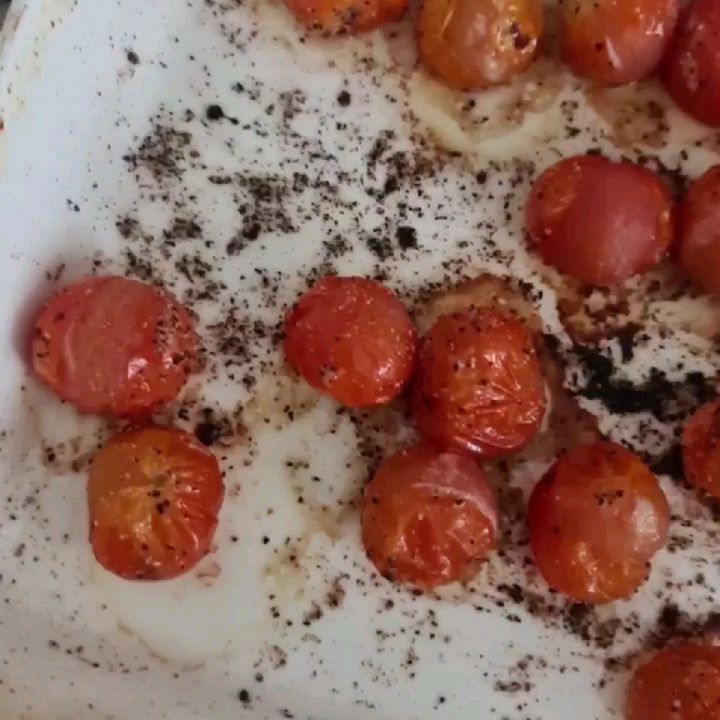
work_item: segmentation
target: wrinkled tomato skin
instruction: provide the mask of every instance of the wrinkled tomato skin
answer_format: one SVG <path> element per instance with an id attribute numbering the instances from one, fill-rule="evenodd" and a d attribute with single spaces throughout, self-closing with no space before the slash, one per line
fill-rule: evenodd
<path id="1" fill-rule="evenodd" d="M 158 288 L 122 277 L 92 277 L 68 286 L 49 300 L 37 319 L 31 351 L 32 366 L 37 376 L 54 392 L 82 412 L 123 417 L 145 416 L 176 398 L 197 363 L 198 343 L 193 321 L 185 308 L 171 296 Z"/>
<path id="2" fill-rule="evenodd" d="M 682 439 L 684 468 L 686 479 L 695 486 L 716 498 L 720 499 L 720 400 L 713 400 L 701 406 L 687 422 L 684 429 Z"/>
<path id="3" fill-rule="evenodd" d="M 669 506 L 656 478 L 635 454 L 613 443 L 599 442 L 575 447 L 559 459 L 534 489 L 529 502 L 528 517 L 532 552 L 539 571 L 549 585 L 577 602 L 599 604 L 630 597 L 646 580 L 649 574 L 649 562 L 666 541 L 669 523 Z"/>
<path id="4" fill-rule="evenodd" d="M 706 292 L 720 297 L 720 165 L 715 165 L 692 184 L 681 202 L 679 216 L 679 261 L 684 271 L 696 286 Z"/>
<path id="5" fill-rule="evenodd" d="M 630 684 L 627 702 L 626 720 L 720 720 L 720 648 L 712 645 L 692 642 L 663 649 L 637 669 Z"/>
<path id="6" fill-rule="evenodd" d="M 471 457 L 463 453 L 440 451 L 428 445 L 421 444 L 402 450 L 385 461 L 365 489 L 362 506 L 362 537 L 367 554 L 381 575 L 392 581 L 428 590 L 453 582 L 468 579 L 496 545 L 498 528 L 497 508 L 493 492 L 483 472 Z"/>
<path id="7" fill-rule="evenodd" d="M 545 385 L 530 334 L 522 323 L 508 314 L 491 310 L 471 310 L 466 312 L 442 316 L 421 340 L 411 398 L 413 416 L 422 437 L 440 447 L 463 449 L 485 458 L 502 457 L 526 445 L 538 431 L 544 417 L 546 405 Z"/>
<path id="8" fill-rule="evenodd" d="M 543 6 L 536 0 L 424 0 L 419 17 L 418 38 L 420 56 L 428 69 L 450 87 L 461 90 L 478 89 L 507 82 L 530 66 L 534 59 L 543 28 Z"/>
<path id="9" fill-rule="evenodd" d="M 416 346 L 416 331 L 407 310 L 393 293 L 375 281 L 352 277 L 326 277 L 317 282 L 314 287 L 302 296 L 288 314 L 285 323 L 285 354 L 290 366 L 313 387 L 327 394 L 343 405 L 351 407 L 366 407 L 388 403 L 400 394 L 407 383 L 412 372 Z"/>
<path id="10" fill-rule="evenodd" d="M 694 0 L 687 4 L 681 12 L 677 28 L 662 65 L 661 76 L 670 96 L 681 109 L 699 121 L 713 127 L 720 127 L 720 4 L 715 0 Z"/>
<path id="11" fill-rule="evenodd" d="M 192 436 L 179 430 L 155 427 L 125 431 L 112 438 L 96 455 L 90 467 L 87 490 L 90 522 L 90 542 L 97 561 L 107 570 L 127 580 L 166 580 L 179 576 L 193 568 L 210 549 L 224 495 L 224 486 L 218 463 L 214 456 Z"/>
<path id="12" fill-rule="evenodd" d="M 668 45 L 678 18 L 678 0 L 568 0 L 561 6 L 560 35 L 563 58 L 576 74 L 603 86 L 615 86 L 624 85 L 644 78 L 653 73 L 658 66 Z"/>
<path id="13" fill-rule="evenodd" d="M 350 34 L 374 29 L 384 24 L 398 20 L 403 16 L 408 4 L 408 0 L 285 0 L 286 5 L 299 21 L 308 29 L 330 35 Z"/>
<path id="14" fill-rule="evenodd" d="M 619 284 L 638 274 L 653 268 L 668 253 L 674 234 L 674 207 L 670 194 L 656 174 L 642 167 L 628 163 L 615 163 L 600 156 L 578 156 L 563 160 L 547 169 L 534 184 L 526 207 L 526 228 L 531 242 L 539 251 L 545 262 L 584 283 L 597 286 L 610 286 Z"/>

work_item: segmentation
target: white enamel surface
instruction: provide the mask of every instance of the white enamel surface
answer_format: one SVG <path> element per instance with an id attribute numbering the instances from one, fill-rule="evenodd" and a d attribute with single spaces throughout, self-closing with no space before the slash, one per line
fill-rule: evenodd
<path id="1" fill-rule="evenodd" d="M 360 547 L 357 513 L 351 509 L 368 472 L 361 445 L 369 437 L 331 404 L 274 370 L 278 357 L 269 339 L 253 338 L 255 356 L 247 363 L 259 382 L 251 392 L 229 377 L 222 352 L 212 357 L 207 374 L 192 381 L 185 396 L 229 414 L 240 408 L 250 436 L 219 449 L 228 488 L 215 551 L 188 577 L 157 585 L 123 583 L 95 566 L 86 539 L 84 479 L 68 462 L 91 451 L 106 430 L 95 418 L 78 418 L 25 375 L 28 320 L 51 288 L 87 273 L 98 256 L 104 270 L 124 271 L 126 245 L 115 223 L 129 214 L 156 238 L 177 212 L 197 219 L 203 230 L 201 240 L 183 240 L 177 253 L 198 253 L 224 287 L 213 300 L 193 304 L 214 348 L 224 333 L 206 329 L 222 321 L 231 298 L 239 298 L 243 315 L 274 326 L 304 285 L 303 274 L 327 260 L 323 241 L 340 233 L 351 249 L 333 264 L 338 273 L 372 274 L 378 270 L 367 236 L 390 234 L 398 223 L 414 226 L 422 250 L 397 253 L 380 268 L 407 300 L 428 281 L 444 284 L 485 271 L 514 275 L 546 290 L 537 305 L 546 329 L 563 337 L 552 288 L 522 242 L 521 208 L 529 186 L 526 175 L 512 188 L 509 180 L 530 160 L 541 169 L 558 157 L 598 146 L 619 155 L 603 135 L 605 121 L 583 106 L 574 115 L 581 134 L 566 138 L 561 102 L 578 95 L 570 87 L 505 137 L 496 131 L 473 141 L 422 99 L 428 83 L 408 69 L 403 40 L 380 34 L 357 40 L 298 42 L 299 31 L 278 3 L 225 0 L 31 0 L 13 5 L 5 30 L 0 97 L 0 227 L 3 372 L 0 376 L 3 487 L 0 496 L 0 681 L 0 714 L 4 720 L 217 720 L 289 717 L 317 720 L 523 719 L 604 720 L 620 717 L 625 674 L 605 672 L 605 659 L 640 650 L 668 599 L 699 617 L 713 606 L 708 587 L 664 588 L 704 573 L 709 587 L 717 581 L 718 551 L 709 514 L 690 493 L 665 482 L 673 510 L 694 525 L 672 531 L 689 539 L 684 549 L 659 554 L 651 582 L 631 601 L 598 610 L 597 621 L 637 614 L 637 630 L 603 650 L 509 603 L 496 585 L 518 582 L 548 594 L 536 577 L 495 557 L 469 589 L 449 588 L 438 597 L 415 597 L 375 577 Z M 293 171 L 325 176 L 338 193 L 328 197 L 319 186 L 288 196 L 283 208 L 297 232 L 270 231 L 232 257 L 224 250 L 242 225 L 229 187 L 207 182 L 208 175 L 274 174 L 292 178 Z M 652 365 L 673 373 L 676 361 L 711 376 L 718 364 L 700 321 L 713 328 L 713 306 L 701 299 L 652 303 L 648 330 L 670 327 L 662 343 L 652 337 L 626 372 L 641 379 Z M 432 147 L 427 123 L 454 148 L 478 154 L 454 159 L 440 155 L 436 172 L 376 202 L 366 189 L 385 185 L 385 159 L 369 175 L 367 159 L 380 132 L 394 129 L 393 150 L 412 150 L 414 133 Z M 184 156 L 182 179 L 164 178 L 161 187 L 144 166 L 131 173 L 123 156 L 136 150 L 155 122 L 189 132 L 198 157 Z M 673 167 L 682 148 L 691 150 L 684 167 L 695 175 L 716 157 L 711 144 L 692 145 L 704 132 L 670 110 L 676 141 L 657 151 Z M 193 285 L 159 252 L 151 258 L 157 275 L 181 297 Z M 631 437 L 642 417 L 614 417 L 588 402 L 613 438 Z M 526 494 L 547 461 L 518 463 L 511 482 Z M 397 416 L 391 433 L 378 433 L 386 451 L 413 436 Z M 278 94 L 300 90 L 306 99 L 283 119 Z M 204 121 L 205 107 L 215 102 L 240 123 Z M 70 448 L 48 463 L 43 448 L 64 442 Z M 353 99 L 346 109 L 335 100 L 344 87 Z M 490 172 L 481 192 L 474 179 L 481 168 Z M 264 288 L 253 268 L 263 268 L 271 289 Z M 511 682 L 529 683 L 521 692 L 506 691 Z M 282 410 L 289 402 L 296 411 L 291 423 Z M 65 264 L 60 282 L 46 279 Z M 356 56 L 376 58 L 369 70 Z M 128 49 L 138 54 L 139 65 L 128 62 Z M 410 121 L 412 107 L 426 125 Z M 410 219 L 398 221 L 405 203 Z"/>

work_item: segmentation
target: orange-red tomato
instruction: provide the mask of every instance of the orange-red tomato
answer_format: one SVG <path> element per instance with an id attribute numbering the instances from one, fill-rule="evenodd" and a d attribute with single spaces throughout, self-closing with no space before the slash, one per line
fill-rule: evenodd
<path id="1" fill-rule="evenodd" d="M 89 472 L 88 499 L 90 522 L 90 539 L 95 557 L 104 568 L 126 579 L 141 580 L 163 580 L 178 576 L 195 566 L 209 550 L 216 527 L 224 493 L 224 486 L 218 463 L 214 456 L 192 436 L 179 430 L 152 427 L 124 432 L 112 438 L 95 456 Z"/>
<path id="2" fill-rule="evenodd" d="M 700 407 L 690 419 L 685 426 L 682 439 L 684 467 L 687 480 L 711 495 L 720 499 L 720 400 L 713 400 Z"/>
<path id="3" fill-rule="evenodd" d="M 532 189 L 526 211 L 526 226 L 530 239 L 538 248 L 544 260 L 561 271 L 591 285 L 607 286 L 617 284 L 656 265 L 668 251 L 673 235 L 673 203 L 668 191 L 656 174 L 642 167 L 628 163 L 616 163 L 599 156 L 579 156 L 563 160 L 547 169 L 537 180 Z"/>
<path id="4" fill-rule="evenodd" d="M 715 165 L 690 186 L 680 206 L 679 231 L 679 262 L 692 281 L 706 292 L 720 296 L 720 165 Z"/>
<path id="5" fill-rule="evenodd" d="M 420 14 L 418 30 L 420 56 L 429 70 L 453 88 L 468 90 L 504 83 L 527 68 L 534 60 L 543 27 L 542 7 L 538 0 L 424 0 Z"/>
<path id="6" fill-rule="evenodd" d="M 495 547 L 498 529 L 498 518 L 494 496 L 483 472 L 470 456 L 453 451 L 441 452 L 428 445 L 417 445 L 399 452 L 385 461 L 365 489 L 362 507 L 362 535 L 365 548 L 371 560 L 383 576 L 393 581 L 427 589 L 468 578 Z"/>
<path id="7" fill-rule="evenodd" d="M 613 443 L 599 442 L 578 446 L 561 456 L 534 489 L 529 504 L 528 517 L 532 550 L 537 567 L 548 584 L 576 601 L 586 603 L 603 603 L 629 597 L 645 582 L 649 574 L 649 561 L 665 543 L 669 524 L 669 506 L 656 478 L 635 454 Z"/>
<path id="8" fill-rule="evenodd" d="M 678 15 L 678 0 L 566 0 L 561 9 L 560 34 L 563 57 L 576 74 L 586 77 L 598 84 L 607 86 L 622 85 L 641 79 L 651 74 L 659 64 L 671 37 Z"/>
<path id="9" fill-rule="evenodd" d="M 39 378 L 59 396 L 84 412 L 120 416 L 146 415 L 177 396 L 197 361 L 197 339 L 189 313 L 170 295 L 150 285 L 120 277 L 92 277 L 70 285 L 50 299 L 36 321 L 32 350 L 32 365 Z"/>
<path id="10" fill-rule="evenodd" d="M 692 642 L 661 650 L 636 671 L 630 685 L 627 704 L 626 720 L 720 720 L 720 647 Z"/>
<path id="11" fill-rule="evenodd" d="M 720 127 L 720 4 L 715 0 L 690 0 L 681 13 L 678 26 L 662 65 L 662 76 L 667 90 L 679 107 L 700 121 L 711 126 Z"/>
<path id="12" fill-rule="evenodd" d="M 400 394 L 412 372 L 416 342 L 416 332 L 406 309 L 393 293 L 375 281 L 356 277 L 325 277 L 316 283 L 312 289 L 303 295 L 289 313 L 285 322 L 285 353 L 290 366 L 312 386 L 326 393 L 342 404 L 352 407 L 363 407 L 387 403 Z"/>
<path id="13" fill-rule="evenodd" d="M 522 323 L 505 313 L 491 310 L 471 310 L 467 312 L 442 316 L 421 340 L 411 402 L 415 420 L 423 437 L 441 447 L 461 448 L 488 458 L 500 457 L 521 448 L 535 435 L 543 419 L 546 405 L 545 386 L 531 337 Z"/>
<path id="14" fill-rule="evenodd" d="M 373 29 L 383 24 L 398 20 L 407 8 L 408 0 L 285 0 L 286 5 L 306 28 L 333 35 L 359 32 Z"/>

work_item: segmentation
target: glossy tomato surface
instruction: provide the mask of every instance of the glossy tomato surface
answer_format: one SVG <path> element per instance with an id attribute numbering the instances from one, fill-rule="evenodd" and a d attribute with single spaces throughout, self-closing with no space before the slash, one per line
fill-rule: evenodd
<path id="1" fill-rule="evenodd" d="M 393 293 L 375 281 L 356 277 L 326 277 L 317 282 L 313 288 L 302 296 L 289 313 L 285 322 L 285 353 L 290 366 L 312 386 L 326 393 L 342 404 L 352 407 L 372 406 L 389 402 L 401 392 L 411 376 L 416 346 L 416 332 L 407 310 Z"/>
<path id="2" fill-rule="evenodd" d="M 522 447 L 535 435 L 543 419 L 546 405 L 545 385 L 530 334 L 522 323 L 509 314 L 491 310 L 471 310 L 466 312 L 442 316 L 421 340 L 411 401 L 414 417 L 422 436 L 440 447 L 462 448 L 487 458 L 501 457 Z"/>
<path id="3" fill-rule="evenodd" d="M 544 260 L 561 271 L 585 283 L 600 286 L 615 285 L 655 266 L 668 251 L 674 232 L 673 203 L 668 191 L 656 174 L 642 167 L 628 163 L 615 163 L 600 156 L 578 156 L 563 160 L 547 169 L 534 183 L 526 209 L 526 227 L 531 241 L 538 249 Z"/>
<path id="4" fill-rule="evenodd" d="M 399 452 L 385 461 L 365 489 L 362 510 L 362 537 L 368 556 L 383 576 L 393 581 L 427 589 L 467 578 L 475 572 L 478 564 L 495 548 L 498 529 L 497 510 L 493 493 L 482 470 L 470 456 L 456 452 L 441 452 L 428 445 L 418 445 Z"/>
<path id="5" fill-rule="evenodd" d="M 676 32 L 663 62 L 662 77 L 669 93 L 680 108 L 703 123 L 720 128 L 720 4 L 715 0 L 690 0 L 682 11 Z"/>
<path id="6" fill-rule="evenodd" d="M 476 89 L 506 82 L 525 69 L 533 62 L 543 27 L 542 7 L 538 0 L 424 0 L 419 19 L 418 32 L 420 56 L 428 69 L 451 87 L 464 90 Z"/>
<path id="7" fill-rule="evenodd" d="M 648 578 L 650 560 L 666 541 L 669 522 L 668 502 L 656 478 L 635 454 L 613 443 L 599 442 L 575 447 L 560 457 L 534 489 L 529 503 L 528 516 L 532 551 L 539 571 L 549 585 L 579 603 L 604 603 L 630 597 Z"/>
<path id="8" fill-rule="evenodd" d="M 700 407 L 690 419 L 685 426 L 682 439 L 684 466 L 686 478 L 689 482 L 720 500 L 720 400 L 713 400 Z"/>
<path id="9" fill-rule="evenodd" d="M 191 316 L 173 297 L 161 290 L 137 281 L 119 277 L 93 277 L 70 285 L 50 299 L 37 319 L 32 346 L 32 365 L 38 377 L 55 393 L 84 412 L 120 416 L 146 415 L 177 396 L 197 362 L 197 338 Z"/>
<path id="10" fill-rule="evenodd" d="M 643 78 L 649 75 L 657 68 L 669 43 L 678 15 L 678 0 L 567 0 L 561 7 L 560 35 L 563 57 L 576 74 L 589 78 L 597 84 L 608 86 L 623 85 Z"/>
<path id="11" fill-rule="evenodd" d="M 684 270 L 696 286 L 709 293 L 720 296 L 720 165 L 715 165 L 690 186 L 680 206 L 679 231 L 679 261 Z"/>
<path id="12" fill-rule="evenodd" d="M 90 522 L 90 539 L 95 557 L 104 568 L 124 578 L 134 580 L 163 580 L 178 576 L 195 566 L 210 549 L 224 495 L 223 479 L 216 458 L 192 436 L 178 430 L 152 427 L 124 432 L 114 437 L 98 452 L 91 465 L 88 482 L 88 499 Z"/>
<path id="13" fill-rule="evenodd" d="M 328 34 L 344 34 L 370 30 L 399 19 L 405 11 L 409 0 L 285 0 L 286 5 L 306 28 Z"/>
<path id="14" fill-rule="evenodd" d="M 720 648 L 695 642 L 664 649 L 658 653 L 636 671 L 629 687 L 626 720 L 720 720 Z"/>

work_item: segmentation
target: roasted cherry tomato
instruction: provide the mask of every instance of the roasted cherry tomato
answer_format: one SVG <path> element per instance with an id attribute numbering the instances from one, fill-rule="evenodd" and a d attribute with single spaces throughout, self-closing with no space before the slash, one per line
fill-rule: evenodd
<path id="1" fill-rule="evenodd" d="M 669 506 L 656 478 L 635 454 L 613 443 L 599 442 L 576 447 L 560 457 L 534 489 L 529 504 L 529 525 L 532 550 L 539 571 L 550 586 L 578 602 L 603 603 L 630 597 L 646 580 L 649 574 L 649 561 L 665 543 L 669 524 Z"/>
<path id="2" fill-rule="evenodd" d="M 177 396 L 197 362 L 197 339 L 189 313 L 170 295 L 150 285 L 120 277 L 93 277 L 72 284 L 51 298 L 37 319 L 32 347 L 32 365 L 39 378 L 58 395 L 84 412 L 120 416 L 146 415 Z"/>
<path id="3" fill-rule="evenodd" d="M 627 706 L 627 720 L 720 720 L 720 648 L 712 645 L 693 642 L 664 649 L 658 653 L 636 671 L 630 685 Z"/>
<path id="4" fill-rule="evenodd" d="M 505 82 L 526 69 L 534 60 L 543 26 L 542 5 L 536 0 L 424 0 L 420 14 L 418 30 L 420 55 L 427 68 L 451 87 L 463 90 L 477 89 Z"/>
<path id="5" fill-rule="evenodd" d="M 385 461 L 365 489 L 362 507 L 362 532 L 364 545 L 371 560 L 383 576 L 395 582 L 411 584 L 419 588 L 428 589 L 470 577 L 479 563 L 495 548 L 498 529 L 498 518 L 494 496 L 483 472 L 470 456 L 453 451 L 441 452 L 428 445 L 418 445 L 399 452 Z"/>
<path id="6" fill-rule="evenodd" d="M 94 458 L 89 472 L 88 493 L 91 543 L 95 557 L 104 568 L 126 579 L 141 580 L 160 580 L 174 578 L 195 566 L 209 550 L 217 524 L 224 493 L 222 476 L 216 458 L 192 436 L 179 430 L 152 427 L 124 432 L 112 438 Z"/>
<path id="7" fill-rule="evenodd" d="M 302 296 L 287 316 L 285 324 L 285 351 L 288 362 L 310 385 L 326 393 L 342 404 L 352 407 L 372 406 L 389 402 L 400 393 L 411 375 L 415 353 L 416 332 L 406 309 L 393 293 L 373 280 L 351 277 L 326 277 L 317 282 L 313 288 Z"/>
<path id="8" fill-rule="evenodd" d="M 607 286 L 617 284 L 656 265 L 668 251 L 673 235 L 673 203 L 668 191 L 654 172 L 629 163 L 616 163 L 599 156 L 579 156 L 563 160 L 552 166 L 539 177 L 532 188 L 526 212 L 526 227 L 531 240 L 538 248 L 544 260 L 561 271 L 591 285 Z"/>
<path id="9" fill-rule="evenodd" d="M 333 35 L 359 32 L 373 29 L 383 24 L 397 20 L 402 16 L 408 6 L 408 0 L 285 0 L 286 5 L 306 28 Z"/>
<path id="10" fill-rule="evenodd" d="M 680 223 L 679 261 L 686 273 L 695 284 L 706 292 L 720 296 L 720 165 L 715 165 L 690 186 L 680 206 Z"/>
<path id="11" fill-rule="evenodd" d="M 543 419 L 546 405 L 545 386 L 531 336 L 520 321 L 502 312 L 490 310 L 473 310 L 442 316 L 421 340 L 412 397 L 412 408 L 417 425 L 424 438 L 442 447 L 464 448 L 486 458 L 500 457 L 519 449 L 535 435 Z"/>
<path id="12" fill-rule="evenodd" d="M 622 85 L 641 79 L 651 74 L 658 66 L 669 42 L 678 17 L 678 0 L 566 0 L 561 9 L 560 33 L 563 57 L 576 74 L 586 77 L 598 84 L 607 86 Z"/>
<path id="13" fill-rule="evenodd" d="M 711 126 L 720 127 L 720 4 L 715 0 L 690 0 L 681 12 L 678 26 L 663 63 L 662 76 L 669 93 L 679 107 L 700 121 Z"/>
<path id="14" fill-rule="evenodd" d="M 720 400 L 713 400 L 700 407 L 687 423 L 684 429 L 682 440 L 684 465 L 686 479 L 694 485 L 700 488 L 714 497 L 720 499 Z"/>

